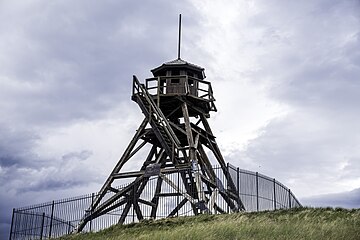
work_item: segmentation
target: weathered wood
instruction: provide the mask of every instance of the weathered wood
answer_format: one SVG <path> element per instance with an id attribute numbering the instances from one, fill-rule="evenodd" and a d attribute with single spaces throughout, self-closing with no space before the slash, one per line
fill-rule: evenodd
<path id="1" fill-rule="evenodd" d="M 216 213 L 213 211 L 215 210 L 214 206 L 217 198 L 218 197 L 219 189 L 217 188 L 215 188 L 211 195 L 210 199 L 208 203 L 208 208 L 211 212 L 212 210 L 212 213 Z"/>
<path id="2" fill-rule="evenodd" d="M 133 205 L 134 209 L 137 216 L 138 220 L 140 220 L 140 221 L 144 219 L 143 216 L 143 215 L 140 208 L 137 200 L 135 199 L 134 198 Z"/>
<path id="3" fill-rule="evenodd" d="M 208 174 L 208 177 L 213 181 L 215 181 L 216 175 L 214 169 L 213 169 L 209 159 L 208 158 L 201 144 L 198 147 L 199 154 L 203 164 L 205 165 L 201 166 L 205 169 Z"/>
<path id="4" fill-rule="evenodd" d="M 118 162 L 110 175 L 99 192 L 98 196 L 95 198 L 94 203 L 92 206 L 92 210 L 91 208 L 90 211 L 91 213 L 97 206 L 98 205 L 105 194 L 107 189 L 111 184 L 113 182 L 113 178 L 112 175 L 118 173 L 127 160 L 130 153 L 139 139 L 148 122 L 149 121 L 145 118 L 139 127 L 130 143 L 129 144 L 124 153 Z"/>
<path id="5" fill-rule="evenodd" d="M 139 198 L 136 200 L 140 203 L 153 207 L 155 206 L 155 204 L 149 201 Z"/>
<path id="6" fill-rule="evenodd" d="M 140 145 L 129 154 L 128 159 L 129 159 L 137 153 L 146 143 L 146 141 L 143 141 Z"/>
<path id="7" fill-rule="evenodd" d="M 131 205 L 131 201 L 128 201 L 124 208 L 120 217 L 118 221 L 119 224 L 123 224 L 124 223 L 130 209 L 132 204 Z"/>
<path id="8" fill-rule="evenodd" d="M 189 199 L 185 198 L 178 204 L 180 205 L 178 205 L 172 210 L 168 216 L 168 217 L 172 217 L 173 216 L 185 205 L 188 200 Z"/>
<path id="9" fill-rule="evenodd" d="M 124 204 L 128 202 L 127 197 L 125 197 L 125 198 L 121 200 L 115 204 L 111 205 L 110 207 L 106 208 L 106 211 L 98 212 L 92 214 L 92 216 L 89 216 L 89 220 L 93 219 L 108 213 Z"/>
<path id="10" fill-rule="evenodd" d="M 188 201 L 194 214 L 201 212 L 225 212 L 218 205 L 217 201 L 219 193 L 232 211 L 236 211 L 235 201 L 239 207 L 242 204 L 217 143 L 207 120 L 210 111 L 216 111 L 211 84 L 204 80 L 203 69 L 179 59 L 174 65 L 164 66 L 157 69 L 167 76 L 154 75 L 154 78 L 146 80 L 146 85 L 140 83 L 137 78 L 133 75 L 133 91 L 132 100 L 138 104 L 144 114 L 145 118 L 109 177 L 103 186 L 91 209 L 91 218 L 86 217 L 79 223 L 78 232 L 84 227 L 89 219 L 105 214 L 119 207 L 124 205 L 119 222 L 124 223 L 129 215 L 130 210 L 132 205 L 138 221 L 145 217 L 141 207 L 144 204 L 151 207 L 151 218 L 156 218 L 159 204 L 159 198 L 178 196 L 176 204 L 168 216 L 174 216 Z M 204 145 L 214 154 L 216 160 L 220 165 L 229 185 L 228 189 L 219 187 L 217 176 L 205 151 Z M 144 160 L 140 171 L 120 172 L 124 164 L 138 156 Z M 155 191 L 147 194 L 145 199 L 140 198 L 143 191 L 147 188 L 149 179 L 154 179 L 154 176 L 158 176 Z M 125 178 L 134 179 L 127 187 L 119 189 L 113 186 L 116 180 Z M 145 158 L 139 154 L 140 150 L 148 143 L 152 146 Z M 162 192 L 164 182 L 176 191 L 174 193 Z M 178 173 L 177 184 L 165 174 Z M 148 81 L 156 81 L 157 85 L 149 86 Z M 183 118 L 185 124 L 179 124 Z M 184 198 L 179 202 L 180 195 Z M 151 128 L 144 129 L 147 125 Z M 189 67 L 189 72 L 185 69 Z M 147 91 L 151 89 L 151 94 Z M 199 118 L 195 122 L 194 118 Z"/>
<path id="11" fill-rule="evenodd" d="M 123 195 L 127 192 L 132 189 L 133 186 L 137 184 L 137 183 L 143 179 L 142 175 L 133 182 L 127 186 L 121 189 L 119 192 L 112 196 L 95 209 L 93 211 L 94 215 L 95 214 L 98 212 L 100 212 L 109 206 Z"/>
<path id="12" fill-rule="evenodd" d="M 157 218 L 156 217 L 157 207 L 158 209 L 159 193 L 161 192 L 161 188 L 163 180 L 161 177 L 158 177 L 157 179 L 157 183 L 154 196 L 151 202 L 155 205 L 152 208 L 150 217 L 153 219 Z"/>
<path id="13" fill-rule="evenodd" d="M 191 129 L 189 116 L 187 107 L 186 103 L 183 103 L 182 105 L 182 109 L 185 125 L 185 129 L 187 134 L 187 138 L 189 147 L 189 150 L 190 160 L 196 160 L 194 145 L 194 141 L 192 133 L 192 129 Z"/>
<path id="14" fill-rule="evenodd" d="M 178 107 L 177 106 L 174 110 L 165 116 L 168 118 L 171 116 L 180 109 L 180 106 L 179 106 Z"/>
<path id="15" fill-rule="evenodd" d="M 159 176 L 175 190 L 183 195 L 184 197 L 188 199 L 188 201 L 194 204 L 196 203 L 195 199 L 190 196 L 190 195 L 178 188 L 178 186 L 163 174 L 159 174 L 161 175 Z"/>

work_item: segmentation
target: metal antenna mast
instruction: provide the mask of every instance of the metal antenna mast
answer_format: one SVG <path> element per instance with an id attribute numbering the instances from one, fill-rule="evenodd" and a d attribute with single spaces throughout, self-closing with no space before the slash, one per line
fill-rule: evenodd
<path id="1" fill-rule="evenodd" d="M 180 59 L 180 53 L 181 39 L 181 14 L 179 14 L 179 27 L 178 31 L 179 29 L 178 40 L 178 59 Z"/>

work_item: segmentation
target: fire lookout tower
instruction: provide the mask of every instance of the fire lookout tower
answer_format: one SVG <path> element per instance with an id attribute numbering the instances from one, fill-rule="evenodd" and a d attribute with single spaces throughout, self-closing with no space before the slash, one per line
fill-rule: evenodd
<path id="1" fill-rule="evenodd" d="M 125 151 L 77 227 L 76 232 L 81 231 L 89 221 L 119 208 L 119 224 L 124 223 L 132 211 L 139 221 L 147 217 L 154 219 L 163 216 L 173 216 L 188 203 L 194 214 L 224 212 L 218 201 L 226 204 L 227 208 L 233 212 L 242 211 L 244 207 L 220 150 L 207 120 L 210 116 L 210 111 L 216 111 L 211 83 L 205 80 L 204 68 L 182 60 L 178 51 L 178 58 L 151 70 L 153 77 L 146 79 L 144 83 L 140 83 L 136 76 L 133 76 L 132 99 L 137 103 L 144 115 L 144 119 Z M 142 166 L 139 171 L 127 172 L 122 172 L 122 167 L 134 158 L 143 159 Z M 165 212 L 159 208 L 160 199 L 169 199 L 176 195 L 180 197 L 180 201 L 168 203 L 173 207 L 171 211 Z M 226 184 L 219 179 L 212 166 L 213 163 L 218 164 L 226 180 Z M 156 181 L 155 191 L 146 190 L 152 179 Z M 128 179 L 126 187 L 118 188 L 119 180 Z M 145 146 L 149 146 L 147 154 L 140 154 L 140 150 L 145 148 Z"/>

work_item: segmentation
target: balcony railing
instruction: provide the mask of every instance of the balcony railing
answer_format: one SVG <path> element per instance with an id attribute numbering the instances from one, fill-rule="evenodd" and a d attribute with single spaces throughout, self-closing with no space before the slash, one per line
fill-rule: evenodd
<path id="1" fill-rule="evenodd" d="M 197 78 L 186 75 L 180 75 L 178 76 L 165 76 L 150 78 L 146 79 L 145 84 L 146 89 L 148 90 L 150 94 L 154 96 L 167 95 L 189 95 L 212 102 L 216 100 L 213 96 L 213 91 L 210 82 L 205 81 Z"/>

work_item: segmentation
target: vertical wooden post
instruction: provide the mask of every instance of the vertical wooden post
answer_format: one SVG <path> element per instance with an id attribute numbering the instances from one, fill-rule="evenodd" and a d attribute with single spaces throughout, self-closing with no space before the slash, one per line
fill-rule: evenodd
<path id="1" fill-rule="evenodd" d="M 52 205 L 51 214 L 50 222 L 49 235 L 49 240 L 51 238 L 52 230 L 53 221 L 54 209 L 54 204 L 55 206 L 54 201 L 52 201 Z"/>
<path id="2" fill-rule="evenodd" d="M 258 172 L 256 172 L 256 201 L 257 211 L 259 211 L 259 188 L 258 184 L 259 186 L 258 181 Z"/>
<path id="3" fill-rule="evenodd" d="M 45 216 L 45 212 L 43 212 L 42 216 L 41 227 L 40 236 L 40 240 L 42 240 L 43 236 L 44 224 Z"/>
<path id="4" fill-rule="evenodd" d="M 9 240 L 13 239 L 12 238 L 12 233 L 13 229 L 14 219 L 15 215 L 14 217 L 15 213 L 15 208 L 13 208 L 12 215 L 11 225 L 10 232 Z"/>
<path id="5" fill-rule="evenodd" d="M 276 210 L 276 203 L 277 205 L 276 196 L 276 181 L 274 177 L 273 182 L 273 189 L 274 187 L 273 192 L 273 196 L 274 206 L 274 210 Z"/>

